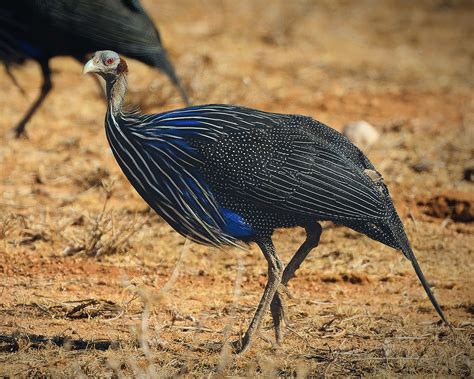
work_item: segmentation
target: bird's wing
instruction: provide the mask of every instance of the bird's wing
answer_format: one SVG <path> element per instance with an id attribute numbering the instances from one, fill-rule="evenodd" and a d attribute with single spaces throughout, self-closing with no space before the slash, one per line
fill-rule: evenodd
<path id="1" fill-rule="evenodd" d="M 271 145 L 266 149 L 266 157 L 261 161 L 258 171 L 244 171 L 247 178 L 238 183 L 232 182 L 232 187 L 242 195 L 250 198 L 257 202 L 298 214 L 313 216 L 321 219 L 338 220 L 366 220 L 386 217 L 387 211 L 384 200 L 385 196 L 382 182 L 376 183 L 367 173 L 376 172 L 369 168 L 362 168 L 342 154 L 336 146 L 318 140 L 317 135 L 304 130 L 290 128 L 283 126 L 280 131 L 273 129 L 264 133 L 264 138 L 269 138 Z"/>
<path id="2" fill-rule="evenodd" d="M 388 211 L 385 201 L 386 187 L 372 165 L 362 152 L 338 132 L 308 117 L 274 114 L 244 108 L 218 105 L 207 105 L 166 113 L 160 122 L 174 130 L 187 129 L 194 131 L 193 139 L 205 163 L 203 168 L 212 186 L 217 190 L 242 197 L 261 205 L 307 216 L 333 220 L 371 220 L 385 218 Z"/>

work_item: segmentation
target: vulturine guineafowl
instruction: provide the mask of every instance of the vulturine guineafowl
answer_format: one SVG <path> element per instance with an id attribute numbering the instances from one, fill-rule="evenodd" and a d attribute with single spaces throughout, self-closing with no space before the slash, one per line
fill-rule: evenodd
<path id="1" fill-rule="evenodd" d="M 43 77 L 43 82 L 40 94 L 14 129 L 17 136 L 23 133 L 26 125 L 52 88 L 49 60 L 56 56 L 71 56 L 84 64 L 87 59 L 87 54 L 113 46 L 120 53 L 162 70 L 178 89 L 184 102 L 189 105 L 188 97 L 162 45 L 158 31 L 138 0 L 1 0 L 0 5 L 0 58 L 9 73 L 9 65 L 22 63 L 27 59 L 36 60 L 40 65 Z"/>
<path id="2" fill-rule="evenodd" d="M 287 284 L 310 251 L 318 245 L 322 229 L 318 221 L 327 220 L 344 225 L 402 252 L 411 262 L 430 300 L 443 321 L 447 322 L 439 305 L 424 277 L 415 257 L 382 177 L 362 152 L 338 132 L 309 117 L 271 113 L 230 105 L 205 105 L 147 115 L 123 112 L 122 105 L 127 87 L 127 64 L 116 52 L 99 50 L 84 67 L 84 73 L 95 73 L 103 77 L 107 84 L 108 105 L 105 122 L 106 135 L 116 160 L 129 180 L 143 199 L 179 233 L 197 242 L 217 246 L 256 242 L 268 261 L 268 282 L 255 314 L 242 340 L 236 343 L 240 352 L 247 348 L 266 311 L 270 308 L 273 319 L 277 342 L 281 341 L 281 324 L 284 314 L 282 295 Z M 273 229 L 304 226 L 308 237 L 285 268 L 272 243 Z"/>

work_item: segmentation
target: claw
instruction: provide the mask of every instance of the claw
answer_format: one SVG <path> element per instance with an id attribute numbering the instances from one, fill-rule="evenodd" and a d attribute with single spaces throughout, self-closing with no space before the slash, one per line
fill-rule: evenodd
<path id="1" fill-rule="evenodd" d="M 290 299 L 294 299 L 294 295 L 292 294 L 287 286 L 288 285 L 282 284 L 280 286 L 280 290 L 282 290 L 286 295 Z"/>
<path id="2" fill-rule="evenodd" d="M 231 342 L 231 346 L 234 353 L 238 354 L 242 354 L 243 353 L 247 350 L 250 345 L 250 339 L 247 333 L 237 340 Z"/>

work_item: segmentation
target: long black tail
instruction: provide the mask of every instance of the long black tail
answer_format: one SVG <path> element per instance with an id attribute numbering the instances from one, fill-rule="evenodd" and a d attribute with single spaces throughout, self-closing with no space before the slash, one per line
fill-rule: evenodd
<path id="1" fill-rule="evenodd" d="M 449 324 L 442 310 L 427 281 L 423 273 L 411 248 L 409 248 L 404 250 L 403 252 L 411 262 L 418 277 L 426 293 L 435 309 L 440 317 L 446 325 L 450 325 Z"/>
<path id="2" fill-rule="evenodd" d="M 345 225 L 350 227 L 355 230 L 365 234 L 369 237 L 402 252 L 411 262 L 416 274 L 433 306 L 444 323 L 449 326 L 449 324 L 420 267 L 406 235 L 403 225 L 392 204 L 392 213 L 389 218 L 377 223 L 361 223 L 359 222 L 345 223 Z"/>
<path id="3" fill-rule="evenodd" d="M 396 212 L 390 219 L 390 230 L 395 240 L 398 244 L 399 248 L 403 253 L 411 262 L 416 274 L 433 306 L 444 323 L 449 326 L 449 324 L 440 306 L 427 281 L 411 247 L 403 227 L 403 225 Z"/>

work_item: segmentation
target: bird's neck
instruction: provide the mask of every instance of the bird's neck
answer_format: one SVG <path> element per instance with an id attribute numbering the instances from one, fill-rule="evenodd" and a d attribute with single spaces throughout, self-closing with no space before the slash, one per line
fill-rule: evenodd
<path id="1" fill-rule="evenodd" d="M 127 80 L 126 73 L 121 73 L 112 80 L 107 80 L 106 90 L 109 110 L 115 117 L 121 113 L 124 100 L 127 88 Z"/>

